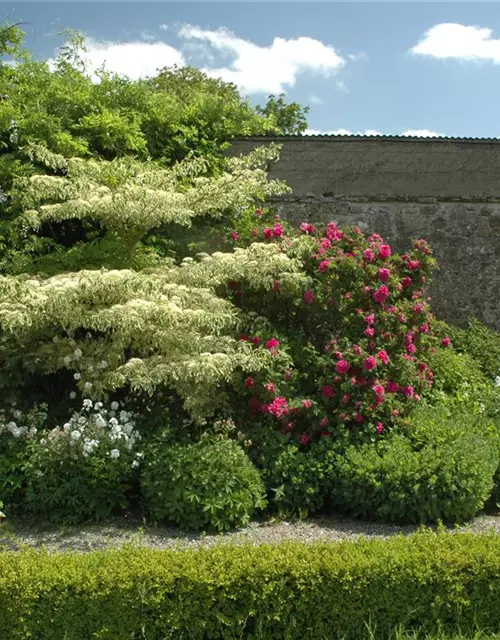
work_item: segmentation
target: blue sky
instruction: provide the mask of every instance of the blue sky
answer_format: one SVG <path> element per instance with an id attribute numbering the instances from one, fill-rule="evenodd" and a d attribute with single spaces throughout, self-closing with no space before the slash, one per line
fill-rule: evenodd
<path id="1" fill-rule="evenodd" d="M 309 123 L 312 130 L 320 132 L 347 131 L 357 133 L 369 131 L 387 134 L 401 134 L 408 131 L 429 132 L 451 136 L 500 137 L 500 3 L 486 2 L 342 3 L 330 2 L 65 2 L 2 2 L 0 16 L 6 21 L 28 21 L 26 44 L 36 57 L 52 57 L 61 39 L 54 35 L 65 26 L 80 30 L 89 38 L 89 61 L 96 66 L 104 61 L 109 68 L 135 77 L 153 73 L 156 68 L 174 63 L 195 65 L 234 82 L 256 103 L 263 103 L 269 93 L 286 92 L 288 98 L 310 106 Z"/>

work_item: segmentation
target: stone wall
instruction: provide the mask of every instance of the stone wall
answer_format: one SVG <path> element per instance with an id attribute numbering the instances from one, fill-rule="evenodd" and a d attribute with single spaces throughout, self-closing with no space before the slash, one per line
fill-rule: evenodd
<path id="1" fill-rule="evenodd" d="M 408 249 L 413 239 L 423 237 L 430 242 L 440 266 L 430 292 L 433 297 L 433 307 L 441 318 L 461 324 L 474 315 L 500 331 L 500 141 L 404 139 L 321 137 L 277 139 L 283 146 L 281 160 L 270 168 L 270 175 L 287 181 L 294 193 L 273 202 L 283 217 L 294 223 L 335 221 L 342 225 L 356 224 L 366 231 L 379 233 L 401 251 Z M 234 142 L 231 153 L 247 153 L 251 148 L 271 139 L 247 139 Z"/>

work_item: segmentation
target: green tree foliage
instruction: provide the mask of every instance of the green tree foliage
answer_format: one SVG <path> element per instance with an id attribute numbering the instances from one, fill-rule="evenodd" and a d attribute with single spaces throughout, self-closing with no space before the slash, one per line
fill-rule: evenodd
<path id="1" fill-rule="evenodd" d="M 63 162 L 52 165 L 31 152 L 34 146 L 68 158 L 99 158 L 110 161 L 130 155 L 139 161 L 156 161 L 163 169 L 189 158 L 204 158 L 208 175 L 219 172 L 225 150 L 233 136 L 280 134 L 289 128 L 291 111 L 283 100 L 267 114 L 254 108 L 249 100 L 240 96 L 235 85 L 208 77 L 201 71 L 191 67 L 161 69 L 155 77 L 133 80 L 103 70 L 91 70 L 86 62 L 85 40 L 78 34 L 68 32 L 55 62 L 36 61 L 22 50 L 22 32 L 16 27 L 6 28 L 0 34 L 0 53 L 19 58 L 17 65 L 1 64 L 0 72 L 0 270 L 11 272 L 25 271 L 27 260 L 67 249 L 79 241 L 91 241 L 100 233 L 96 225 L 75 221 L 43 224 L 35 233 L 23 234 L 15 222 L 20 212 L 19 201 L 12 193 L 13 182 L 19 178 L 40 174 L 63 176 L 67 170 Z M 298 121 L 304 117 L 290 105 Z M 83 259 L 83 263 L 90 267 L 92 260 Z"/>
<path id="2" fill-rule="evenodd" d="M 307 121 L 306 116 L 309 111 L 309 107 L 303 107 L 295 102 L 287 104 L 285 100 L 285 94 L 281 94 L 277 97 L 271 94 L 263 107 L 257 105 L 257 112 L 273 121 L 282 134 L 292 135 L 301 133 L 305 131 L 307 127 Z"/>

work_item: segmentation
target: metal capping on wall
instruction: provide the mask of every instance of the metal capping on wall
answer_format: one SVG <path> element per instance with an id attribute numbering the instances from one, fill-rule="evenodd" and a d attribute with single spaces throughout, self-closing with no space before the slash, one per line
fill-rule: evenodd
<path id="1" fill-rule="evenodd" d="M 309 135 L 303 134 L 295 135 L 281 135 L 235 137 L 232 142 L 241 141 L 266 141 L 291 141 L 312 140 L 316 139 L 325 140 L 360 141 L 380 141 L 411 142 L 433 143 L 437 142 L 464 143 L 500 144 L 500 138 L 449 137 L 443 136 L 430 137 L 414 136 L 392 135 L 370 135 L 354 134 L 350 135 L 344 134 L 313 134 Z"/>

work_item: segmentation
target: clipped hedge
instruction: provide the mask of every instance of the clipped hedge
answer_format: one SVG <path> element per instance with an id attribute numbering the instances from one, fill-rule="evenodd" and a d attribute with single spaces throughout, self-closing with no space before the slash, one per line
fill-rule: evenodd
<path id="1" fill-rule="evenodd" d="M 0 553 L 0 639 L 77 640 L 101 639 L 196 640 L 240 638 L 321 640 L 342 637 L 360 639 L 366 637 L 366 622 L 376 631 L 376 638 L 383 638 L 397 626 L 424 631 L 461 629 L 464 634 L 478 627 L 493 632 L 500 630 L 500 537 L 422 532 L 411 538 L 335 543 L 304 544 L 293 542 L 255 547 L 221 545 L 208 550 L 164 551 L 132 547 L 104 552 L 55 554 L 31 550 Z"/>

